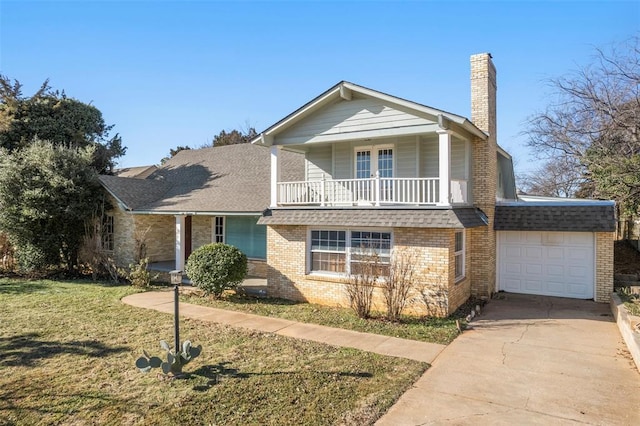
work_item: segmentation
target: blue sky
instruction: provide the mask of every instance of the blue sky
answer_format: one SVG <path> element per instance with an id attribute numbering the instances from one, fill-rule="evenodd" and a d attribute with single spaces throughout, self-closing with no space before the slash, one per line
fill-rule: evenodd
<path id="1" fill-rule="evenodd" d="M 157 163 L 176 145 L 202 146 L 221 130 L 252 126 L 261 131 L 343 79 L 380 91 L 468 117 L 470 113 L 469 55 L 490 51 L 498 71 L 498 142 L 514 156 L 517 172 L 529 171 L 535 166 L 522 135 L 526 119 L 549 103 L 550 89 L 544 80 L 565 74 L 590 61 L 595 46 L 603 47 L 626 39 L 640 31 L 640 2 L 611 1 L 467 2 L 402 2 L 332 2 L 96 1 L 46 2 L 0 0 L 0 73 L 23 82 L 25 95 L 32 94 L 47 77 L 54 88 L 66 90 L 67 95 L 97 106 L 129 149 L 119 164 L 124 167 Z"/>

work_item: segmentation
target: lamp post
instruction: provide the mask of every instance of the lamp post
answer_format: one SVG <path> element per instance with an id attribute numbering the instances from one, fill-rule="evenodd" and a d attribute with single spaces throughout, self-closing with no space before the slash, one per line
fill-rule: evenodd
<path id="1" fill-rule="evenodd" d="M 170 272 L 171 280 L 171 284 L 174 284 L 174 324 L 175 350 L 177 354 L 181 350 L 180 346 L 179 331 L 179 286 L 182 282 L 182 270 L 174 270 Z"/>

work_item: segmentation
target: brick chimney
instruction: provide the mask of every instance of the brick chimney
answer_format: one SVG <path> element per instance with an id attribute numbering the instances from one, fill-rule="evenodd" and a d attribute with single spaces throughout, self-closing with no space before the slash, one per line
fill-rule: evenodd
<path id="1" fill-rule="evenodd" d="M 489 134 L 494 144 L 497 141 L 496 132 L 496 94 L 497 90 L 496 79 L 496 70 L 490 53 L 473 54 L 470 59 L 471 67 L 471 120 L 478 128 Z"/>
<path id="2" fill-rule="evenodd" d="M 470 56 L 471 70 L 471 120 L 480 129 L 489 135 L 487 139 L 476 138 L 472 141 L 473 171 L 472 188 L 474 205 L 483 211 L 488 219 L 488 226 L 475 229 L 471 239 L 470 271 L 473 271 L 471 278 L 471 293 L 475 296 L 490 296 L 496 289 L 496 236 L 493 226 L 495 211 L 497 184 L 497 146 L 496 123 L 496 70 L 489 53 L 483 53 Z"/>

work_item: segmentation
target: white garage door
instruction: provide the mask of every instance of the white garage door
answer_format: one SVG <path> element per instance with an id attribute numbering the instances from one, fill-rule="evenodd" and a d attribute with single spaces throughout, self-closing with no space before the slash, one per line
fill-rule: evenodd
<path id="1" fill-rule="evenodd" d="M 544 232 L 522 231 L 498 231 L 498 272 L 499 290 L 510 292 L 587 299 L 592 299 L 594 295 L 594 234 L 587 232 Z"/>

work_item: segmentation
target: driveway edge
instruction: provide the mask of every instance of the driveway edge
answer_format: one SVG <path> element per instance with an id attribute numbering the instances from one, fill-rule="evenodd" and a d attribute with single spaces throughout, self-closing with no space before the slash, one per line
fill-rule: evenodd
<path id="1" fill-rule="evenodd" d="M 628 349 L 631 354 L 637 369 L 640 373 L 640 334 L 634 332 L 632 328 L 631 319 L 622 301 L 616 293 L 612 293 L 610 307 L 624 341 Z"/>

